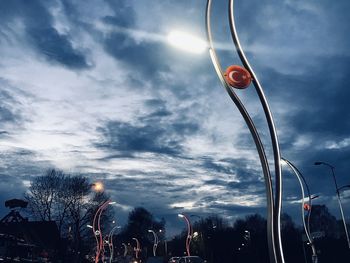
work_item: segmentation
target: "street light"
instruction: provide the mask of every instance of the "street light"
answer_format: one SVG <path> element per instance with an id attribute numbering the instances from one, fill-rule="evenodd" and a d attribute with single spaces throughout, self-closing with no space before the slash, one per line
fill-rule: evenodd
<path id="1" fill-rule="evenodd" d="M 134 249 L 135 251 L 135 256 L 137 260 L 138 258 L 138 256 L 141 249 L 140 248 L 140 243 L 138 239 L 136 238 L 131 238 L 136 241 L 136 248 Z"/>
<path id="2" fill-rule="evenodd" d="M 97 192 L 103 192 L 104 190 L 104 184 L 101 182 L 94 182 L 96 183 L 92 183 L 91 186 L 92 186 L 94 191 Z"/>
<path id="3" fill-rule="evenodd" d="M 264 175 L 267 199 L 267 232 L 270 261 L 278 263 L 285 263 L 284 259 L 281 236 L 281 218 L 282 190 L 281 159 L 277 134 L 271 111 L 261 85 L 259 82 L 246 57 L 240 43 L 235 26 L 233 9 L 234 9 L 233 0 L 229 0 L 229 21 L 232 39 L 236 49 L 244 68 L 237 66 L 234 68 L 240 68 L 240 78 L 251 81 L 244 81 L 244 85 L 235 86 L 228 82 L 229 77 L 234 82 L 238 82 L 234 78 L 234 71 L 228 76 L 224 74 L 214 47 L 214 43 L 211 30 L 211 8 L 212 0 L 207 0 L 206 15 L 206 25 L 207 37 L 209 45 L 209 53 L 213 64 L 219 79 L 230 97 L 240 112 L 248 127 L 255 143 Z M 273 197 L 271 173 L 263 144 L 253 121 L 245 107 L 233 89 L 233 87 L 241 88 L 245 88 L 252 81 L 263 109 L 268 126 L 271 140 L 274 159 L 275 189 L 275 195 Z"/>
<path id="4" fill-rule="evenodd" d="M 113 236 L 115 231 L 120 228 L 122 227 L 118 225 L 117 225 L 113 227 L 110 232 L 108 236 L 108 242 L 110 253 L 110 263 L 112 263 L 113 258 L 114 254 L 114 253 Z"/>
<path id="5" fill-rule="evenodd" d="M 289 166 L 298 180 L 301 190 L 302 196 L 301 211 L 302 221 L 306 236 L 312 249 L 312 261 L 313 263 L 317 263 L 318 259 L 316 250 L 310 230 L 310 223 L 312 204 L 312 199 L 314 199 L 318 197 L 319 196 L 311 196 L 310 192 L 309 187 L 305 179 L 305 178 L 296 166 L 288 160 L 284 158 L 281 158 L 283 162 L 284 163 Z M 305 184 L 307 192 L 308 202 L 308 206 L 306 206 L 305 201 L 305 192 L 303 183 L 304 184 Z M 305 210 L 307 211 L 307 224 L 305 221 Z M 307 207 L 308 209 L 304 209 Z"/>
<path id="6" fill-rule="evenodd" d="M 93 220 L 92 231 L 93 231 L 96 242 L 96 250 L 95 263 L 98 263 L 100 258 L 101 252 L 104 248 L 103 236 L 102 234 L 100 222 L 102 213 L 108 206 L 109 205 L 117 203 L 115 202 L 110 200 L 106 200 L 100 205 L 95 214 Z M 97 226 L 97 231 L 96 228 L 96 224 Z M 97 237 L 98 235 L 99 237 L 99 238 Z"/>
<path id="7" fill-rule="evenodd" d="M 188 52 L 195 53 L 199 54 L 204 52 L 206 50 L 207 46 L 206 42 L 188 33 L 180 31 L 173 31 L 168 34 L 167 39 L 169 43 L 170 44 L 175 47 Z"/>
<path id="8" fill-rule="evenodd" d="M 327 166 L 331 169 L 334 182 L 336 190 L 337 198 L 340 210 L 343 223 L 346 237 L 349 250 L 350 248 L 350 241 L 347 226 L 345 219 L 345 218 L 342 205 L 340 195 L 340 191 L 349 186 L 344 186 L 339 188 L 336 180 L 335 173 L 335 167 L 325 162 L 319 161 L 318 161 L 313 164 L 315 165 L 323 165 Z"/>
<path id="9" fill-rule="evenodd" d="M 158 244 L 159 243 L 157 234 L 153 230 L 149 229 L 148 232 L 153 234 L 154 238 L 153 252 L 153 256 L 156 257 L 156 252 Z"/>
<path id="10" fill-rule="evenodd" d="M 189 218 L 187 216 L 183 214 L 178 214 L 178 217 L 183 218 L 185 221 L 187 225 L 187 234 L 186 241 L 185 246 L 186 244 L 186 250 L 187 256 L 190 256 L 190 244 L 192 239 L 193 231 Z"/>
<path id="11" fill-rule="evenodd" d="M 124 247 L 124 251 L 123 256 L 126 257 L 127 255 L 127 251 L 128 253 L 127 249 L 127 245 L 124 243 L 122 243 L 123 247 Z"/>

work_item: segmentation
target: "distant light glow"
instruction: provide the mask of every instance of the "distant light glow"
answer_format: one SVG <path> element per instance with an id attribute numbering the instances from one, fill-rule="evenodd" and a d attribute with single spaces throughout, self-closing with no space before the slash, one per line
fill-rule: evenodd
<path id="1" fill-rule="evenodd" d="M 207 46 L 206 42 L 201 39 L 190 34 L 185 32 L 179 31 L 174 31 L 170 32 L 167 38 L 168 42 L 173 46 L 182 50 L 189 52 L 198 54 L 202 53 L 206 50 Z"/>
<path id="2" fill-rule="evenodd" d="M 182 214 L 178 214 L 178 217 L 183 218 L 185 216 Z"/>

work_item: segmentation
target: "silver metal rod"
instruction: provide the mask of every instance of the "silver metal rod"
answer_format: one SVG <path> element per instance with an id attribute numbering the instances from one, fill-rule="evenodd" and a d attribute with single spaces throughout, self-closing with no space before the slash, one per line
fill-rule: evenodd
<path id="1" fill-rule="evenodd" d="M 334 181 L 336 188 L 337 197 L 340 210 L 343 223 L 346 237 L 348 246 L 349 250 L 350 248 L 350 243 L 348 231 L 346 222 L 345 218 L 341 201 L 340 193 L 339 190 L 335 175 L 334 168 L 335 167 L 331 166 L 329 167 L 331 168 Z"/>
<path id="2" fill-rule="evenodd" d="M 240 43 L 235 25 L 234 16 L 234 0 L 229 0 L 229 14 L 230 28 L 233 41 L 236 47 L 236 50 L 240 58 L 243 65 L 250 73 L 252 77 L 252 81 L 256 90 L 265 114 L 266 120 L 269 128 L 273 152 L 274 157 L 275 175 L 275 192 L 274 215 L 274 228 L 273 226 L 274 233 L 275 245 L 278 252 L 278 262 L 285 263 L 284 258 L 281 237 L 281 222 L 282 192 L 282 184 L 281 165 L 280 161 L 281 159 L 277 133 L 273 119 L 272 114 L 262 87 L 257 78 L 245 55 Z"/>
<path id="3" fill-rule="evenodd" d="M 272 182 L 268 163 L 264 148 L 257 130 L 254 123 L 251 118 L 249 114 L 245 108 L 243 104 L 235 93 L 230 86 L 226 83 L 221 66 L 215 51 L 211 30 L 211 19 L 210 21 L 211 5 L 212 1 L 208 0 L 206 10 L 206 25 L 207 37 L 209 45 L 209 51 L 211 59 L 217 74 L 222 84 L 230 97 L 238 109 L 250 131 L 257 149 L 260 160 L 265 181 L 266 194 L 267 200 L 267 235 L 270 260 L 270 262 L 277 262 L 277 256 L 275 246 L 275 239 L 273 231 L 274 221 L 274 204 L 273 197 Z"/>
<path id="4" fill-rule="evenodd" d="M 335 167 L 328 163 L 324 162 L 315 162 L 315 165 L 320 165 L 322 164 L 327 166 L 331 169 L 332 173 L 332 175 L 334 182 L 336 190 L 337 198 L 340 210 L 343 223 L 344 227 L 344 229 L 347 241 L 348 247 L 350 250 L 350 241 L 347 226 L 345 219 L 345 218 L 341 201 L 340 194 L 334 171 Z"/>
<path id="5" fill-rule="evenodd" d="M 301 211 L 303 225 L 305 232 L 307 238 L 309 242 L 312 249 L 312 259 L 313 263 L 317 263 L 318 259 L 314 242 L 310 232 L 309 217 L 310 213 L 308 213 L 308 223 L 306 223 L 305 218 L 304 212 L 305 198 L 305 193 L 303 183 L 304 183 L 307 189 L 307 193 L 310 207 L 312 207 L 312 200 L 308 185 L 307 184 L 305 178 L 295 165 L 293 164 L 288 160 L 284 158 L 281 158 L 291 169 L 296 177 L 297 177 L 301 190 L 302 194 L 302 198 Z"/>

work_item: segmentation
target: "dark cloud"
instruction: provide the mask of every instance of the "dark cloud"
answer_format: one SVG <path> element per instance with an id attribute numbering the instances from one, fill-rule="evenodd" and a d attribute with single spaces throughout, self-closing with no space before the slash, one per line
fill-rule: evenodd
<path id="1" fill-rule="evenodd" d="M 193 120 L 188 119 L 183 116 L 180 118 L 167 118 L 172 115 L 166 108 L 164 101 L 158 100 L 147 100 L 145 103 L 147 107 L 153 108 L 150 113 L 138 117 L 138 124 L 134 124 L 117 121 L 109 121 L 104 127 L 100 127 L 99 130 L 103 137 L 103 143 L 97 143 L 98 146 L 112 150 L 132 154 L 138 152 L 147 152 L 174 155 L 182 154 L 185 149 L 183 143 L 186 137 L 187 136 L 195 134 L 199 129 L 199 125 Z"/>
<path id="2" fill-rule="evenodd" d="M 70 68 L 77 69 L 83 69 L 88 67 L 86 59 L 82 52 L 75 50 L 72 45 L 69 39 L 69 36 L 65 35 L 59 34 L 56 29 L 50 27 L 42 28 L 33 27 L 27 29 L 28 34 L 33 44 L 36 48 L 40 54 L 42 54 L 50 61 L 62 64 Z"/>
<path id="3" fill-rule="evenodd" d="M 48 8 L 43 2 L 38 0 L 33 1 L 15 0 L 9 3 L 1 2 L 0 5 L 0 21 L 2 21 L 0 28 L 7 28 L 7 26 L 15 21 L 22 21 L 25 27 L 26 35 L 25 41 L 28 41 L 37 51 L 41 55 L 52 62 L 60 64 L 73 69 L 80 69 L 87 68 L 88 66 L 86 59 L 82 52 L 74 49 L 68 35 L 61 34 L 54 28 L 52 16 Z"/>
<path id="4" fill-rule="evenodd" d="M 1 103 L 0 110 L 0 127 L 3 127 L 8 124 L 13 124 L 17 125 L 21 123 L 23 119 L 20 107 L 21 107 L 21 103 L 15 98 L 13 94 L 12 94 L 6 89 L 11 89 L 11 87 L 7 82 L 0 78 L 0 99 Z M 5 131 L 5 132 L 1 134 L 7 134 L 9 133 Z"/>

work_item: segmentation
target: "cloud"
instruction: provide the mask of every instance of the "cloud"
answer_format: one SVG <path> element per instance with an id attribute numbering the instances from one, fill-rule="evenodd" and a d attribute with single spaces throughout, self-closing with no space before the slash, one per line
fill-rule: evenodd
<path id="1" fill-rule="evenodd" d="M 58 63 L 73 69 L 82 69 L 88 67 L 86 60 L 81 51 L 76 50 L 73 46 L 68 35 L 61 34 L 54 28 L 52 16 L 47 8 L 41 1 L 33 1 L 29 3 L 25 1 L 17 0 L 10 2 L 10 4 L 2 3 L 0 7 L 2 16 L 2 30 L 6 30 L 9 24 L 14 23 L 21 29 L 24 34 L 20 36 L 17 32 L 12 32 L 10 33 L 22 38 L 27 44 L 31 45 L 36 49 L 37 53 L 51 62 Z"/>
<path id="2" fill-rule="evenodd" d="M 78 1 L 20 1 L 0 2 L 1 101 L 0 122 L 2 172 L 11 181 L 25 185 L 17 180 L 28 181 L 49 165 L 108 182 L 108 192 L 123 205 L 119 217 L 124 217 L 131 207 L 142 205 L 158 216 L 167 218 L 171 227 L 182 227 L 175 214 L 182 209 L 205 216 L 212 213 L 232 217 L 257 212 L 264 214 L 265 200 L 263 176 L 253 141 L 241 117 L 218 81 L 208 55 L 196 56 L 174 50 L 163 42 L 164 36 L 174 28 L 187 29 L 204 38 L 204 4 L 200 1 L 158 1 L 156 5 L 145 1 L 85 1 L 83 5 Z M 347 21 L 349 5 L 345 0 L 336 4 L 316 1 L 282 1 L 278 2 L 238 1 L 236 7 L 238 32 L 249 59 L 263 85 L 276 121 L 283 156 L 296 163 L 307 177 L 312 193 L 322 193 L 322 201 L 330 205 L 335 213 L 332 184 L 328 170 L 314 167 L 312 163 L 316 160 L 326 160 L 336 165 L 338 182 L 346 185 L 349 128 L 347 76 L 349 72 Z M 253 87 L 237 93 L 242 99 L 257 125 L 268 155 L 272 157 L 268 129 Z M 218 43 L 233 49 L 227 24 L 226 3 L 218 1 L 213 11 L 213 26 Z M 299 198 L 298 183 L 284 170 L 284 211 L 297 214 L 299 210 L 292 201 Z M 234 52 L 226 48 L 219 53 L 224 67 L 240 63 Z"/>

